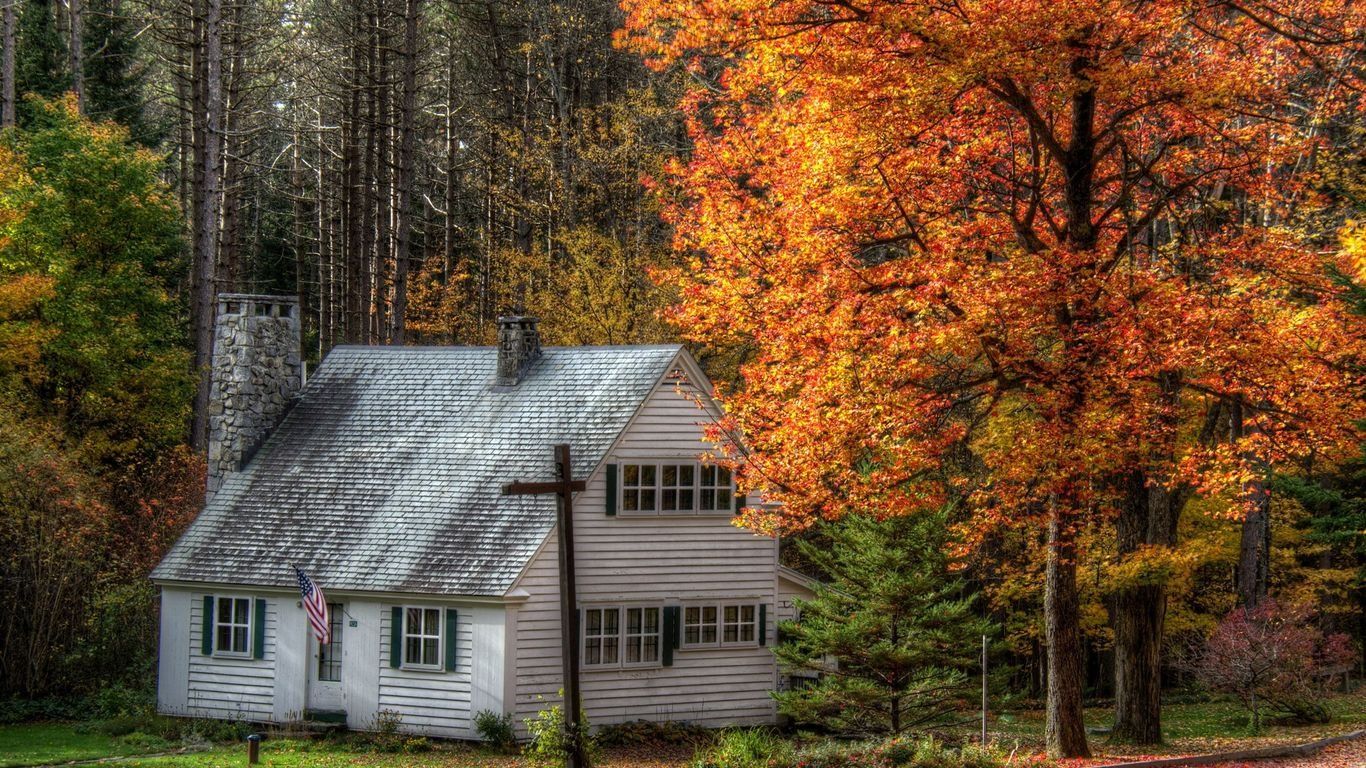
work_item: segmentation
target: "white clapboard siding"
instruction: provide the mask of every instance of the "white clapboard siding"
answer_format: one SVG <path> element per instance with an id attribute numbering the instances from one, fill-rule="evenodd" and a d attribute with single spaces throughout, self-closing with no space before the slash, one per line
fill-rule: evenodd
<path id="1" fill-rule="evenodd" d="M 734 527 L 732 515 L 605 515 L 606 473 L 598 471 L 575 501 L 577 582 L 580 605 L 645 603 L 677 605 L 700 600 L 731 599 L 768 605 L 768 644 L 775 639 L 776 540 Z M 639 719 L 689 721 L 711 726 L 773 722 L 777 714 L 770 694 L 776 683 L 776 666 L 769 647 L 675 651 L 673 666 L 644 669 L 585 670 L 582 675 L 584 707 L 592 723 L 600 725 Z M 517 612 L 515 710 L 518 721 L 557 701 L 561 682 L 561 664 L 557 545 L 553 532 L 516 586 L 531 595 Z M 692 398 L 697 391 L 681 392 L 676 379 L 669 378 L 657 386 L 606 460 L 617 463 L 638 459 L 695 459 L 707 449 L 701 424 L 714 418 L 714 412 L 700 407 Z"/>
<path id="2" fill-rule="evenodd" d="M 255 722 L 271 722 L 274 718 L 274 699 L 278 597 L 235 591 L 231 595 L 266 600 L 263 659 L 202 656 L 203 602 L 205 592 L 191 592 L 189 603 L 190 642 L 188 648 L 188 681 L 186 715 Z"/>
<path id="3" fill-rule="evenodd" d="M 404 602 L 403 606 L 439 607 L 444 610 L 453 606 L 457 611 L 457 666 L 453 672 L 390 668 L 392 620 L 392 603 L 381 604 L 380 619 L 378 715 L 382 717 L 388 712 L 398 712 L 401 718 L 400 731 L 449 738 L 473 738 L 471 703 L 471 654 L 472 642 L 471 609 L 462 606 L 421 602 Z"/>

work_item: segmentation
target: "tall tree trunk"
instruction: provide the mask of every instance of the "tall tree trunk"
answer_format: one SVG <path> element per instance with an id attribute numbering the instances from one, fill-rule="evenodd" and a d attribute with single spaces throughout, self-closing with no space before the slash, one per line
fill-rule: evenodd
<path id="1" fill-rule="evenodd" d="M 193 315 L 195 335 L 195 365 L 198 376 L 191 442 L 198 451 L 207 448 L 207 415 L 209 396 L 209 382 L 216 303 L 215 299 L 217 227 L 218 222 L 216 204 L 219 199 L 219 151 L 221 146 L 223 101 L 222 88 L 221 0 L 200 0 L 203 38 L 196 42 L 202 47 L 203 81 L 195 86 L 202 91 L 204 134 L 196 146 L 202 150 L 198 162 L 197 222 L 194 243 L 195 282 Z"/>
<path id="2" fill-rule="evenodd" d="M 83 30 L 84 12 L 82 7 L 81 0 L 69 0 L 69 64 L 72 80 L 72 90 L 75 96 L 78 110 L 82 114 L 86 113 L 85 100 L 84 71 L 84 35 Z"/>
<path id="3" fill-rule="evenodd" d="M 1247 508 L 1241 531 L 1239 559 L 1236 575 L 1237 595 L 1241 605 L 1251 610 L 1264 600 L 1268 592 L 1270 536 L 1270 496 L 1260 465 L 1251 451 L 1243 450 L 1244 457 L 1259 470 L 1257 475 L 1245 483 L 1242 490 L 1243 501 Z M 1239 398 L 1232 402 L 1231 430 L 1234 440 L 1243 439 L 1256 432 L 1256 427 L 1245 422 L 1247 405 Z"/>
<path id="4" fill-rule="evenodd" d="M 1055 502 L 1049 522 L 1045 594 L 1045 633 L 1047 645 L 1047 670 L 1046 740 L 1049 754 L 1058 758 L 1090 757 L 1084 725 L 1083 700 L 1083 661 L 1079 622 L 1079 601 L 1076 578 L 1077 565 L 1074 537 L 1064 521 L 1060 520 L 1058 507 Z"/>
<path id="5" fill-rule="evenodd" d="M 17 6 L 20 0 L 0 0 L 4 4 L 0 16 L 0 42 L 3 46 L 0 56 L 0 91 L 0 127 L 9 127 L 15 125 L 16 87 L 16 48 Z"/>
<path id="6" fill-rule="evenodd" d="M 406 0 L 404 22 L 402 90 L 400 108 L 398 166 L 397 171 L 396 234 L 391 344 L 401 345 L 405 342 L 406 320 L 407 284 L 411 246 L 411 218 L 412 192 L 415 183 L 414 154 L 415 143 L 418 48 L 418 21 L 421 9 L 420 0 Z M 446 216 L 448 223 L 453 212 L 448 208 Z M 452 178 L 455 171 L 453 166 L 448 172 Z"/>

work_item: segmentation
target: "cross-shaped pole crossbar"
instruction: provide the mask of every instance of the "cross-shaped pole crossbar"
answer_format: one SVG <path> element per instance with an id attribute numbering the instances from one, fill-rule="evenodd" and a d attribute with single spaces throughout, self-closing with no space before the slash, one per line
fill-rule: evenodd
<path id="1" fill-rule="evenodd" d="M 559 571 L 561 610 L 565 740 L 568 754 L 567 768 L 588 768 L 588 761 L 581 739 L 580 723 L 581 705 L 579 679 L 579 616 L 576 593 L 573 536 L 573 494 L 586 488 L 585 480 L 573 480 L 569 444 L 559 444 L 554 449 L 557 480 L 549 482 L 512 482 L 501 487 L 504 495 L 555 494 L 557 498 L 557 529 L 559 548 Z"/>

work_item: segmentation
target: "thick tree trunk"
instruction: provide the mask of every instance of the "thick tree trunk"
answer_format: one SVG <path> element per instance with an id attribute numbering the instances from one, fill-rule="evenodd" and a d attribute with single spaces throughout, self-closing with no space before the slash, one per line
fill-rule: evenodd
<path id="1" fill-rule="evenodd" d="M 1138 744 L 1156 744 L 1161 742 L 1161 653 L 1167 602 L 1165 584 L 1143 584 L 1120 590 L 1113 596 L 1111 620 L 1115 636 L 1115 721 L 1111 737 L 1115 741 Z M 1147 476 L 1135 471 L 1117 522 L 1118 547 L 1121 558 L 1136 552 L 1144 545 L 1171 546 L 1175 539 L 1175 515 L 1169 504 L 1170 496 L 1165 490 L 1147 485 Z"/>
<path id="2" fill-rule="evenodd" d="M 1046 740 L 1049 754 L 1058 758 L 1090 757 L 1084 725 L 1083 708 L 1082 650 L 1079 622 L 1079 602 L 1076 580 L 1076 552 L 1072 534 L 1059 518 L 1059 513 L 1055 508 L 1049 523 L 1049 536 L 1046 572 L 1045 609 L 1048 678 L 1047 683 Z"/>
<path id="3" fill-rule="evenodd" d="M 1242 525 L 1239 560 L 1236 575 L 1237 594 L 1241 605 L 1249 609 L 1254 608 L 1264 600 L 1268 592 L 1270 536 L 1270 495 L 1263 478 L 1259 476 L 1247 482 L 1243 489 L 1243 500 L 1248 509 Z M 1231 429 L 1234 440 L 1242 439 L 1256 428 L 1245 423 L 1245 404 L 1238 399 L 1232 403 Z M 1257 460 L 1245 451 L 1244 456 L 1256 466 Z"/>
<path id="4" fill-rule="evenodd" d="M 3 46 L 0 56 L 0 91 L 0 127 L 9 127 L 15 125 L 16 89 L 16 47 L 17 7 L 19 0 L 0 0 L 4 4 L 0 16 L 0 42 Z"/>

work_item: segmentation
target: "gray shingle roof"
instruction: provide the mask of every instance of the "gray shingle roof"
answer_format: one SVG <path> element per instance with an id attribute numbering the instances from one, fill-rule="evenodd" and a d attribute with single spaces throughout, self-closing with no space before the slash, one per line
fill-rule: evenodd
<path id="1" fill-rule="evenodd" d="M 678 352 L 678 346 L 546 348 L 521 383 L 507 392 L 492 390 L 496 356 L 493 348 L 411 347 L 337 347 L 311 377 L 299 401 L 242 472 L 232 475 L 152 574 L 153 579 L 281 586 L 294 584 L 290 563 L 303 568 L 325 588 L 465 595 L 503 595 L 553 525 L 553 496 L 501 496 L 501 484 L 516 479 L 550 479 L 552 444 L 569 442 L 574 459 L 574 476 L 583 477 L 595 467 Z"/>

